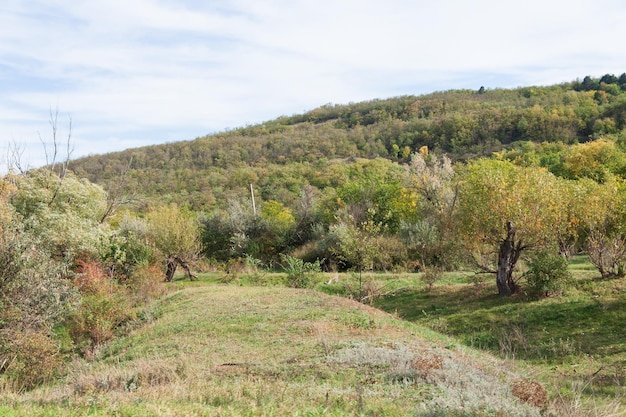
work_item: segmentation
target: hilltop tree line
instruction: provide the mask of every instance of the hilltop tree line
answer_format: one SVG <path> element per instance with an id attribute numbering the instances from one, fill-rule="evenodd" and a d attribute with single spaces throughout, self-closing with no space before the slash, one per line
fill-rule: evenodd
<path id="1" fill-rule="evenodd" d="M 132 168 L 127 178 L 127 188 L 141 191 L 147 197 L 188 206 L 193 210 L 210 210 L 217 204 L 223 206 L 230 197 L 244 194 L 253 182 L 265 199 L 272 198 L 290 206 L 298 198 L 299 190 L 305 182 L 324 189 L 334 180 L 324 175 L 337 160 L 348 158 L 383 158 L 400 163 L 408 163 L 412 153 L 425 146 L 435 153 L 448 155 L 453 161 L 465 161 L 515 147 L 524 142 L 569 145 L 605 138 L 621 144 L 626 120 L 626 76 L 606 75 L 598 79 L 585 76 L 583 80 L 546 87 L 527 87 L 512 89 L 453 90 L 421 96 L 407 96 L 342 105 L 326 105 L 300 115 L 284 116 L 265 123 L 224 132 L 188 141 L 141 148 L 84 158 L 74 162 L 73 168 L 77 175 L 109 188 L 132 159 Z"/>
<path id="2" fill-rule="evenodd" d="M 555 86 L 502 90 L 456 91 L 339 106 L 325 106 L 310 112 L 191 141 L 143 148 L 71 161 L 69 172 L 53 166 L 21 173 L 11 172 L 0 179 L 0 374 L 22 387 L 31 387 L 61 372 L 63 357 L 78 353 L 87 354 L 134 318 L 143 304 L 163 291 L 162 280 L 171 278 L 180 264 L 193 279 L 192 268 L 202 261 L 223 267 L 247 263 L 278 269 L 295 260 L 333 270 L 427 271 L 464 268 L 495 276 L 494 292 L 507 296 L 522 290 L 523 260 L 536 270 L 577 253 L 587 253 L 602 277 L 623 276 L 626 255 L 625 142 L 626 95 L 622 78 L 601 78 Z M 542 295 L 555 288 L 549 277 L 534 288 Z"/>

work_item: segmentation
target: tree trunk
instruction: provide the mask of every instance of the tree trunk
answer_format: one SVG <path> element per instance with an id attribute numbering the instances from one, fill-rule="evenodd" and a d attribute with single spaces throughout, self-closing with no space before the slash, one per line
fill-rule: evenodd
<path id="1" fill-rule="evenodd" d="M 166 282 L 171 282 L 176 271 L 177 267 L 178 264 L 172 258 L 168 258 L 166 262 L 167 262 L 166 278 L 165 279 Z"/>
<path id="2" fill-rule="evenodd" d="M 522 248 L 521 242 L 515 242 L 515 228 L 511 222 L 506 222 L 507 232 L 507 237 L 501 242 L 498 260 L 498 266 L 496 279 L 497 283 L 498 291 L 500 295 L 510 296 L 518 290 L 518 286 L 514 281 L 512 276 L 514 268 L 519 258 Z"/>
<path id="3" fill-rule="evenodd" d="M 167 268 L 165 281 L 168 282 L 172 281 L 178 265 L 180 265 L 185 269 L 187 277 L 191 280 L 193 280 L 198 277 L 193 274 L 188 264 L 178 255 L 173 256 L 168 258 L 166 262 L 167 262 Z"/>
<path id="4" fill-rule="evenodd" d="M 193 280 L 198 277 L 197 276 L 193 274 L 189 266 L 186 261 L 185 261 L 180 257 L 176 255 L 175 255 L 173 259 L 185 269 L 187 277 L 191 280 Z"/>

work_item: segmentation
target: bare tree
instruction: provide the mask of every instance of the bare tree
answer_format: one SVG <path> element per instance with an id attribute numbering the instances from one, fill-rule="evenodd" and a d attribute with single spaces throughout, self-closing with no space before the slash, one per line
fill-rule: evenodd
<path id="1" fill-rule="evenodd" d="M 25 150 L 24 146 L 20 144 L 14 140 L 7 146 L 6 161 L 8 171 L 17 170 L 18 173 L 23 174 L 30 168 L 23 165 L 23 155 Z"/>
<path id="2" fill-rule="evenodd" d="M 60 145 L 58 135 L 58 109 L 54 110 L 50 109 L 50 118 L 49 122 L 52 130 L 52 137 L 51 150 L 48 149 L 49 143 L 43 140 L 40 133 L 39 136 L 40 142 L 42 143 L 46 162 L 46 166 L 49 170 L 51 174 L 56 174 L 57 180 L 57 186 L 48 204 L 49 206 L 53 204 L 62 186 L 68 171 L 69 163 L 73 149 L 71 142 L 72 128 L 72 121 L 71 117 L 69 118 L 68 133 L 65 143 L 66 149 L 65 158 L 60 162 L 58 161 Z M 58 173 L 56 170 L 58 164 L 59 166 Z"/>
<path id="3" fill-rule="evenodd" d="M 128 196 L 123 194 L 127 176 L 131 168 L 133 160 L 132 155 L 126 166 L 121 173 L 118 181 L 114 181 L 107 193 L 107 207 L 103 215 L 100 220 L 102 224 L 106 219 L 114 214 L 120 206 L 131 203 L 134 199 L 134 196 Z"/>

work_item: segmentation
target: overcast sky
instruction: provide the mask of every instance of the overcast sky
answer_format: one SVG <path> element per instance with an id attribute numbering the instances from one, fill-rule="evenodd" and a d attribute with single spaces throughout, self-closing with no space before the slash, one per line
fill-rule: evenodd
<path id="1" fill-rule="evenodd" d="M 611 73 L 618 75 L 626 71 L 626 53 L 622 47 L 626 36 L 626 4 L 621 0 L 437 0 L 37 0 L 1 0 L 0 11 L 0 170 L 8 147 L 16 145 L 23 151 L 22 160 L 34 167 L 46 162 L 40 139 L 51 140 L 50 111 L 58 110 L 58 136 L 65 141 L 70 118 L 72 123 L 73 158 L 152 144 L 193 139 L 207 134 L 304 112 L 328 103 L 339 104 L 459 88 L 469 89 L 547 85 Z"/>

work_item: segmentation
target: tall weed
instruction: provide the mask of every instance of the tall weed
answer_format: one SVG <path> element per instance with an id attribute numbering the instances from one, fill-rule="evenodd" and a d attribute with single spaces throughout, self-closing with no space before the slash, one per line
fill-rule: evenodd
<path id="1" fill-rule="evenodd" d="M 314 279 L 321 271 L 321 262 L 318 260 L 312 263 L 303 261 L 303 260 L 295 257 L 283 254 L 282 257 L 284 268 L 287 274 L 287 282 L 290 287 L 297 288 L 310 288 L 313 284 Z"/>

